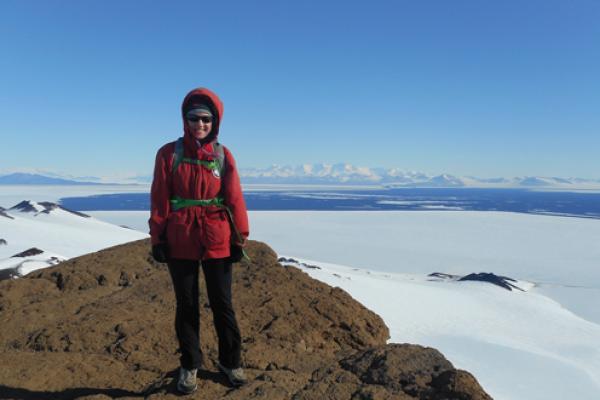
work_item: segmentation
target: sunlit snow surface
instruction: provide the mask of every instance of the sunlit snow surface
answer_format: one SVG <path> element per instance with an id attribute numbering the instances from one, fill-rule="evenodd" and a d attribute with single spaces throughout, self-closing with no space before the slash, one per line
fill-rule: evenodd
<path id="1" fill-rule="evenodd" d="M 437 348 L 458 367 L 471 371 L 495 399 L 598 399 L 600 391 L 600 248 L 600 220 L 497 212 L 436 211 L 418 212 L 250 211 L 251 238 L 266 242 L 279 254 L 322 267 L 321 269 L 303 268 L 310 275 L 329 284 L 341 287 L 366 306 L 380 315 L 389 327 L 392 342 L 411 342 Z M 426 276 L 433 272 L 463 275 L 474 272 L 491 272 L 517 279 L 525 291 L 509 291 L 489 283 L 434 281 Z M 147 231 L 148 212 L 103 212 L 88 212 L 100 219 Z"/>
<path id="2" fill-rule="evenodd" d="M 0 236 L 7 244 L 0 243 L 0 270 L 13 270 L 20 275 L 24 275 L 34 270 L 53 265 L 62 260 L 96 251 L 108 247 L 147 237 L 146 234 L 117 226 L 92 218 L 84 218 L 60 209 L 54 209 L 49 213 L 39 212 L 45 208 L 38 205 L 37 202 L 56 202 L 63 196 L 86 196 L 119 192 L 122 193 L 149 192 L 149 185 L 101 185 L 79 186 L 51 185 L 0 185 L 0 205 L 11 218 L 0 215 Z M 31 201 L 33 206 L 38 212 L 27 213 L 9 209 L 25 200 Z M 33 247 L 45 251 L 41 254 L 18 259 L 12 256 Z M 148 231 L 141 228 L 142 232 Z"/>
<path id="3" fill-rule="evenodd" d="M 48 209 L 36 202 L 26 202 L 27 211 L 15 209 L 4 210 L 0 218 L 0 237 L 3 241 L 0 247 L 0 270 L 17 269 L 18 275 L 24 275 L 34 270 L 52 265 L 69 258 L 93 252 L 108 247 L 148 237 L 145 233 L 121 227 L 90 217 L 70 212 L 57 207 Z M 33 248 L 38 249 L 43 253 L 22 257 L 12 257 Z"/>

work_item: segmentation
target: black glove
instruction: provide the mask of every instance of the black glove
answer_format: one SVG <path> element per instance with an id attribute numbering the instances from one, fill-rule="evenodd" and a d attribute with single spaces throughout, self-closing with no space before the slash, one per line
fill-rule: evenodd
<path id="1" fill-rule="evenodd" d="M 158 243 L 160 244 L 153 245 L 152 248 L 152 255 L 155 260 L 160 263 L 166 263 L 168 259 L 168 247 L 166 243 Z"/>
<path id="2" fill-rule="evenodd" d="M 242 260 L 243 256 L 243 249 L 240 245 L 232 244 L 230 248 L 230 256 L 228 260 L 230 263 L 234 263 L 239 262 Z"/>

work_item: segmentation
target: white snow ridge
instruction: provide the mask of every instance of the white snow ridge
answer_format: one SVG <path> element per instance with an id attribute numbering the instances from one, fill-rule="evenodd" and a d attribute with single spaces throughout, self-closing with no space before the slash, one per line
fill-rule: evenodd
<path id="1" fill-rule="evenodd" d="M 34 270 L 50 266 L 70 258 L 97 251 L 104 248 L 148 237 L 144 233 L 103 222 L 85 214 L 65 209 L 58 204 L 47 202 L 23 201 L 9 209 L 0 209 L 0 279 L 11 277 L 15 278 L 26 274 Z"/>

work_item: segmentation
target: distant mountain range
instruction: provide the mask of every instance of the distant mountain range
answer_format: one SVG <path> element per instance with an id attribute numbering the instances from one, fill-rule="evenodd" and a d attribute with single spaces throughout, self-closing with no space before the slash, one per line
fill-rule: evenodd
<path id="1" fill-rule="evenodd" d="M 131 184 L 142 184 L 151 182 L 151 177 L 145 176 L 141 176 L 117 182 L 113 179 L 109 179 L 90 176 L 82 177 L 61 176 L 53 173 L 34 173 L 17 172 L 4 175 L 0 175 L 0 185 L 108 185 Z"/>
<path id="2" fill-rule="evenodd" d="M 0 184 L 9 185 L 85 185 L 101 185 L 102 183 L 91 181 L 83 181 L 43 175 L 39 174 L 25 173 L 11 173 L 11 174 L 0 176 Z"/>
<path id="3" fill-rule="evenodd" d="M 484 179 L 471 176 L 459 177 L 450 174 L 430 175 L 421 172 L 409 171 L 402 171 L 397 168 L 384 169 L 380 168 L 357 167 L 351 164 L 341 163 L 339 164 L 306 164 L 298 166 L 282 166 L 276 165 L 266 168 L 249 168 L 240 170 L 241 179 L 243 183 L 255 184 L 330 184 L 381 185 L 391 187 L 481 187 L 486 188 L 545 187 L 568 188 L 600 188 L 600 179 L 595 180 L 576 178 L 545 177 L 531 176 L 508 178 L 491 178 Z"/>
<path id="4" fill-rule="evenodd" d="M 265 168 L 248 168 L 240 169 L 240 176 L 243 184 L 293 184 L 316 185 L 373 185 L 391 187 L 470 187 L 493 188 L 521 188 L 600 189 L 600 179 L 592 179 L 530 176 L 507 178 L 502 177 L 494 178 L 479 178 L 472 176 L 456 176 L 448 174 L 430 175 L 421 172 L 409 171 L 402 171 L 397 168 L 380 168 L 358 167 L 348 163 L 330 164 L 305 164 L 297 166 L 285 166 L 275 165 Z M 0 176 L 0 185 L 98 185 L 107 184 L 105 179 L 94 177 L 76 178 L 59 176 L 55 174 L 45 174 L 23 173 L 18 172 Z M 138 176 L 116 184 L 148 184 L 152 181 L 152 176 Z"/>

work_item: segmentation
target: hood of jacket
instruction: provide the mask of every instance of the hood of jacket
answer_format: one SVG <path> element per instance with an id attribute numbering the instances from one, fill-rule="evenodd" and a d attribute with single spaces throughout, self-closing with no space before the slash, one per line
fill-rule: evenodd
<path id="1" fill-rule="evenodd" d="M 208 105 L 210 107 L 213 114 L 213 124 L 212 129 L 208 136 L 201 142 L 206 143 L 211 143 L 216 141 L 219 133 L 219 129 L 223 114 L 223 104 L 217 95 L 209 89 L 203 88 L 197 88 L 190 91 L 185 97 L 182 103 L 181 110 L 184 129 L 184 139 L 188 142 L 195 142 L 193 135 L 189 132 L 185 118 L 185 112 L 189 109 L 190 105 L 199 103 Z"/>

